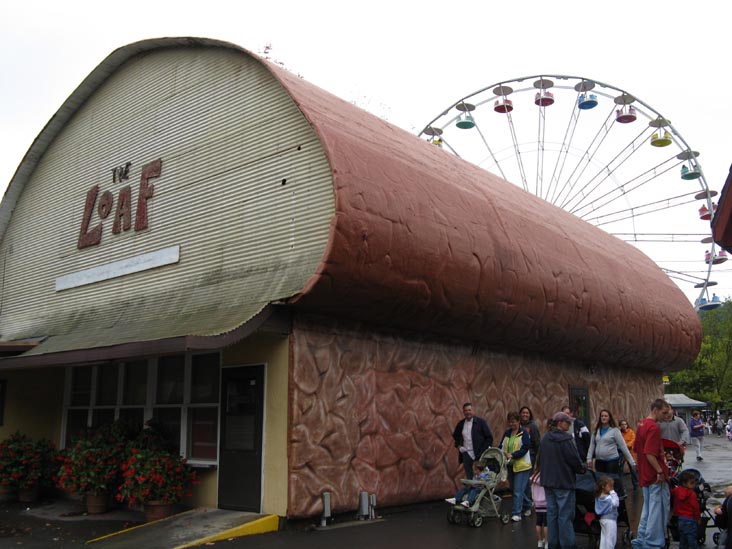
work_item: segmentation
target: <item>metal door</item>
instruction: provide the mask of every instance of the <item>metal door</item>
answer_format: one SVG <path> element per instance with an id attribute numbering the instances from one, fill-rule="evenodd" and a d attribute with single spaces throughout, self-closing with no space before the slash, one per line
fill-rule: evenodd
<path id="1" fill-rule="evenodd" d="M 264 391 L 264 365 L 243 367 L 227 368 L 222 369 L 222 380 L 221 427 L 220 436 L 218 504 L 220 508 L 259 512 L 261 497 L 263 409 Z"/>

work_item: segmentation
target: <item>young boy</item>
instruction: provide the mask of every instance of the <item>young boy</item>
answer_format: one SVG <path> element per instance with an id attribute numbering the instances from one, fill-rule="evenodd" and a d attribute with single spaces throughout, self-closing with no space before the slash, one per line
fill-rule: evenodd
<path id="1" fill-rule="evenodd" d="M 482 487 L 480 486 L 474 486 L 466 485 L 457 492 L 454 498 L 447 498 L 445 501 L 453 505 L 462 505 L 465 507 L 471 507 Z M 481 471 L 477 461 L 473 466 L 474 472 L 473 480 L 487 480 L 494 474 L 487 466 Z"/>
<path id="2" fill-rule="evenodd" d="M 679 486 L 672 489 L 673 513 L 678 519 L 678 528 L 680 540 L 680 549 L 698 549 L 698 525 L 701 518 L 699 503 L 694 489 L 697 481 L 696 474 L 688 470 L 684 470 L 679 476 Z"/>

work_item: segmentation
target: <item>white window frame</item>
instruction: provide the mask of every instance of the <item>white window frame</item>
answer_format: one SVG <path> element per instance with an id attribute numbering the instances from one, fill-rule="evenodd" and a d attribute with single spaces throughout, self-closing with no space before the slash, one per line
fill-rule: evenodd
<path id="1" fill-rule="evenodd" d="M 175 408 L 181 411 L 179 443 L 182 457 L 188 457 L 188 464 L 199 466 L 214 466 L 218 464 L 218 448 L 220 432 L 220 416 L 222 355 L 220 351 L 207 351 L 184 354 L 183 398 L 181 403 L 157 405 L 155 401 L 157 394 L 157 374 L 158 356 L 126 361 L 122 360 L 113 362 L 118 366 L 117 396 L 115 405 L 95 406 L 97 390 L 98 368 L 111 365 L 110 363 L 96 364 L 82 364 L 66 367 L 60 442 L 59 447 L 65 447 L 67 428 L 67 419 L 69 410 L 80 409 L 87 409 L 87 428 L 91 425 L 94 410 L 105 409 L 114 409 L 114 420 L 118 420 L 122 409 L 144 408 L 143 417 L 144 423 L 153 418 L 155 408 Z M 193 408 L 216 408 L 216 459 L 190 459 L 191 428 L 189 410 Z M 219 373 L 217 380 L 219 396 L 217 402 L 203 403 L 191 403 L 193 356 L 205 355 L 217 353 Z M 146 400 L 144 405 L 134 405 L 124 404 L 124 385 L 126 370 L 122 365 L 146 359 L 147 365 L 147 381 Z M 88 405 L 71 405 L 73 369 L 81 367 L 92 367 L 90 397 Z"/>

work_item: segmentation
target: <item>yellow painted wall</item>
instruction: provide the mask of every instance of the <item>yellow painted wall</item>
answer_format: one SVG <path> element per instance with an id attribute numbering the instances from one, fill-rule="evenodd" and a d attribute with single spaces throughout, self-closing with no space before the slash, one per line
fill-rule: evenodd
<path id="1" fill-rule="evenodd" d="M 183 504 L 187 507 L 202 507 L 217 508 L 217 484 L 218 480 L 217 469 L 213 468 L 198 468 L 196 471 L 198 476 L 199 484 L 194 487 L 191 498 L 185 498 Z"/>
<path id="2" fill-rule="evenodd" d="M 265 391 L 263 467 L 263 485 L 262 512 L 286 516 L 287 512 L 288 480 L 287 442 L 288 412 L 288 380 L 290 349 L 289 336 L 280 334 L 259 333 L 228 349 L 224 350 L 222 362 L 223 366 L 265 364 Z"/>
<path id="3" fill-rule="evenodd" d="M 0 441 L 18 430 L 34 439 L 46 437 L 58 445 L 60 437 L 64 380 L 64 368 L 57 368 L 0 371 L 0 380 L 7 381 L 3 424 L 0 428 Z"/>

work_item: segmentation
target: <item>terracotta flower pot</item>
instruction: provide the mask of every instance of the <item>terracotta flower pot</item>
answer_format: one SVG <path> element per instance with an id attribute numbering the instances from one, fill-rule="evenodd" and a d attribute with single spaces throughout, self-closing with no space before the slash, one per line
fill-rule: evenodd
<path id="1" fill-rule="evenodd" d="M 16 487 L 7 485 L 0 485 L 0 503 L 7 503 L 17 501 L 18 495 Z"/>
<path id="2" fill-rule="evenodd" d="M 105 493 L 97 495 L 93 494 L 86 494 L 86 506 L 88 514 L 99 514 L 107 512 L 109 509 L 109 495 Z"/>
<path id="3" fill-rule="evenodd" d="M 26 488 L 18 488 L 18 501 L 25 503 L 31 503 L 36 501 L 39 497 L 40 489 L 38 485 L 34 484 L 33 486 Z"/>
<path id="4" fill-rule="evenodd" d="M 144 511 L 147 523 L 169 517 L 175 514 L 175 504 L 165 503 L 159 501 L 150 501 L 144 503 Z"/>

